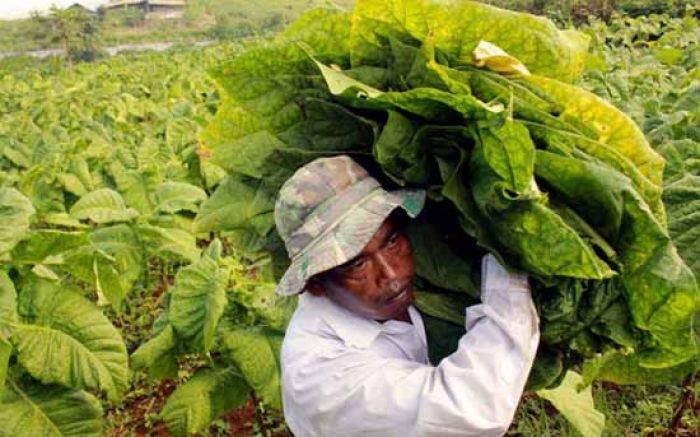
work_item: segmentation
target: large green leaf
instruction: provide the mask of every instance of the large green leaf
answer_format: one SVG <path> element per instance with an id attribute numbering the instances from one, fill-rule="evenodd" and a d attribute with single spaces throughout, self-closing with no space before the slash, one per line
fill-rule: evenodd
<path id="1" fill-rule="evenodd" d="M 280 349 L 282 335 L 274 331 L 238 328 L 226 331 L 223 338 L 225 349 L 230 360 L 240 369 L 245 380 L 262 398 L 265 403 L 274 408 L 281 410 L 282 406 L 281 393 L 279 347 Z"/>
<path id="2" fill-rule="evenodd" d="M 55 386 L 35 386 L 25 389 L 13 385 L 13 388 L 0 391 L 0 436 L 15 437 L 86 437 L 93 436 L 97 437 L 102 435 L 102 421 L 103 411 L 98 399 L 86 392 L 65 389 Z"/>
<path id="3" fill-rule="evenodd" d="M 595 409 L 591 389 L 590 387 L 585 388 L 579 392 L 577 387 L 582 381 L 582 376 L 572 371 L 568 371 L 560 385 L 555 388 L 538 390 L 536 394 L 552 403 L 557 409 L 573 426 L 583 437 L 594 437 L 601 436 L 603 432 L 605 420 L 604 414 Z"/>
<path id="4" fill-rule="evenodd" d="M 167 254 L 193 262 L 199 259 L 200 251 L 196 244 L 196 238 L 192 233 L 182 229 L 174 228 L 166 228 L 146 224 L 138 226 L 139 237 L 148 248 L 150 252 L 156 256 L 163 256 Z"/>
<path id="5" fill-rule="evenodd" d="M 7 322 L 14 322 L 17 318 L 17 295 L 14 283 L 10 278 L 5 270 L 0 270 L 0 327 L 1 329 Z M 3 331 L 0 329 L 0 335 Z"/>
<path id="6" fill-rule="evenodd" d="M 107 223 L 129 221 L 133 219 L 139 215 L 138 211 L 131 208 L 127 208 L 121 195 L 115 191 L 107 188 L 103 188 L 88 193 L 79 199 L 70 209 L 70 215 L 75 218 L 81 220 L 88 219 L 96 223 Z"/>
<path id="7" fill-rule="evenodd" d="M 156 206 L 158 210 L 167 213 L 173 213 L 183 211 L 197 212 L 199 203 L 206 200 L 207 196 L 203 189 L 187 183 L 181 182 L 168 181 L 161 184 L 157 187 L 154 194 Z"/>
<path id="8" fill-rule="evenodd" d="M 89 234 L 82 232 L 75 232 L 50 229 L 43 229 L 41 230 L 34 230 L 29 237 L 16 246 L 12 253 L 12 257 L 13 263 L 17 265 L 26 264 L 30 265 L 41 264 L 46 264 L 50 265 L 61 264 L 65 261 L 64 255 L 70 251 L 85 245 L 89 243 Z"/>
<path id="9" fill-rule="evenodd" d="M 530 71 L 568 81 L 575 79 L 583 70 L 588 42 L 587 36 L 572 30 L 561 31 L 548 19 L 528 14 L 510 11 L 471 1 L 442 2 L 431 0 L 390 0 L 386 1 L 358 0 L 353 10 L 350 48 L 353 66 L 364 65 L 385 65 L 388 59 L 388 48 L 383 42 L 390 36 L 405 40 L 423 41 L 430 34 L 438 47 L 462 63 L 472 63 L 472 53 L 481 40 L 485 39 L 495 44 L 524 63 Z"/>
<path id="10" fill-rule="evenodd" d="M 8 369 L 10 359 L 12 351 L 12 347 L 11 343 L 7 340 L 0 333 L 0 387 L 4 387 Z"/>
<path id="11" fill-rule="evenodd" d="M 4 387 L 9 361 L 12 351 L 12 346 L 6 338 L 7 333 L 9 333 L 8 325 L 17 320 L 16 299 L 16 291 L 12 281 L 4 270 L 0 270 L 0 387 Z"/>
<path id="12" fill-rule="evenodd" d="M 226 178 L 219 186 L 212 196 L 206 201 L 202 205 L 194 223 L 197 232 L 226 231 L 247 227 L 254 227 L 260 235 L 266 235 L 274 226 L 273 212 L 275 196 L 264 187 L 263 183 L 252 179 L 246 179 L 234 175 Z"/>
<path id="13" fill-rule="evenodd" d="M 4 259 L 14 246 L 26 236 L 28 232 L 30 223 L 30 218 L 34 215 L 35 211 L 30 201 L 20 192 L 12 188 L 4 187 L 0 189 L 0 259 Z"/>
<path id="14" fill-rule="evenodd" d="M 663 199 L 668 213 L 668 230 L 680 254 L 692 270 L 696 277 L 700 279 L 700 249 L 697 243 L 700 239 L 700 164 L 700 143 L 686 140 L 665 143 L 657 149 L 668 160 L 664 172 L 664 188 Z"/>
<path id="15" fill-rule="evenodd" d="M 144 253 L 147 247 L 143 243 L 133 228 L 124 223 L 93 230 L 89 236 L 90 244 L 78 248 L 64 256 L 64 267 L 78 278 L 94 285 L 98 294 L 98 303 L 103 304 L 108 302 L 117 307 L 124 297 L 130 292 L 134 283 L 142 274 Z"/>
<path id="16" fill-rule="evenodd" d="M 663 226 L 655 219 L 649 208 L 634 189 L 629 179 L 607 167 L 599 164 L 565 157 L 544 151 L 538 151 L 536 171 L 552 188 L 609 241 L 619 254 L 625 273 L 622 279 L 626 292 L 627 301 L 636 325 L 651 332 L 663 348 L 673 351 L 676 355 L 665 366 L 685 361 L 698 352 L 692 329 L 694 315 L 700 308 L 700 292 L 693 274 L 680 257 Z M 655 367 L 665 367 L 654 358 L 649 358 L 646 364 Z"/>
<path id="17" fill-rule="evenodd" d="M 323 53 L 327 52 L 344 54 L 348 52 L 348 48 L 350 29 L 350 14 L 335 9 L 323 8 L 317 8 L 306 13 L 301 17 L 285 28 L 285 30 L 279 35 L 278 39 L 311 44 L 318 50 Z"/>
<path id="18" fill-rule="evenodd" d="M 123 339 L 116 329 L 97 307 L 79 294 L 77 290 L 70 287 L 37 280 L 29 283 L 20 291 L 19 310 L 22 321 L 12 325 L 11 341 L 16 349 L 19 362 L 35 378 L 45 383 L 58 383 L 73 388 L 92 388 L 106 392 L 110 399 L 116 400 L 128 389 L 128 358 Z"/>
<path id="19" fill-rule="evenodd" d="M 136 370 L 147 368 L 151 377 L 155 379 L 177 376 L 177 369 L 178 367 L 176 354 L 177 350 L 177 340 L 172 326 L 168 324 L 165 328 L 143 344 L 132 354 L 131 358 L 132 368 Z"/>
<path id="20" fill-rule="evenodd" d="M 89 235 L 84 232 L 71 232 L 47 229 L 33 231 L 27 239 L 19 243 L 12 252 L 13 264 L 23 270 L 30 269 L 37 276 L 48 279 L 57 280 L 61 274 L 71 268 L 65 265 L 66 256 L 89 243 Z"/>
<path id="21" fill-rule="evenodd" d="M 418 162 L 422 161 L 424 154 L 422 148 L 414 147 L 412 140 L 415 135 L 415 127 L 411 120 L 400 113 L 396 111 L 388 111 L 388 118 L 374 146 L 374 156 L 378 163 L 382 166 L 383 170 L 401 185 L 405 184 L 406 177 L 404 173 Z"/>
<path id="22" fill-rule="evenodd" d="M 421 291 L 420 288 L 415 291 L 415 305 L 420 311 L 433 317 L 450 322 L 458 326 L 463 326 L 465 323 L 465 314 L 464 310 L 468 305 L 466 300 L 458 297 L 454 293 L 450 294 Z"/>
<path id="23" fill-rule="evenodd" d="M 306 98 L 298 103 L 303 108 L 303 118 L 293 124 L 277 131 L 270 129 L 261 130 L 252 134 L 224 140 L 212 151 L 211 160 L 229 172 L 243 175 L 263 181 L 272 190 L 277 190 L 287 178 L 291 176 L 298 167 L 318 157 L 325 156 L 341 151 L 369 150 L 374 137 L 374 125 L 337 104 L 314 98 Z"/>
<path id="24" fill-rule="evenodd" d="M 494 239 L 499 243 L 498 249 L 518 261 L 516 267 L 543 277 L 562 276 L 581 278 L 601 279 L 612 277 L 615 273 L 560 216 L 547 206 L 546 198 L 533 183 L 526 193 L 514 193 L 510 184 L 503 181 L 489 166 L 480 147 L 475 147 L 471 159 L 472 195 L 479 210 L 487 222 Z"/>
<path id="25" fill-rule="evenodd" d="M 306 114 L 304 100 L 313 97 L 322 98 L 328 95 L 313 63 L 297 43 L 306 43 L 318 50 L 317 54 L 323 62 L 336 63 L 347 66 L 349 62 L 347 48 L 350 23 L 347 15 L 327 10 L 316 10 L 303 17 L 299 23 L 289 27 L 273 44 L 252 49 L 233 60 L 220 65 L 213 73 L 229 103 L 220 108 L 214 119 L 200 135 L 208 150 L 215 150 L 220 144 L 263 130 L 277 132 L 287 129 L 304 120 Z M 348 125 L 341 130 L 350 130 Z"/>
<path id="26" fill-rule="evenodd" d="M 533 178 L 535 158 L 535 147 L 525 126 L 519 123 L 508 121 L 496 128 L 486 127 L 479 129 L 479 137 L 483 151 L 484 158 L 492 170 L 507 183 L 507 189 L 519 194 L 524 193 L 530 189 L 533 182 Z"/>
<path id="27" fill-rule="evenodd" d="M 178 336 L 187 340 L 190 350 L 207 353 L 213 344 L 215 332 L 227 302 L 226 291 L 230 273 L 229 269 L 220 266 L 217 258 L 211 256 L 213 246 L 221 245 L 216 239 L 203 254 L 200 260 L 178 271 L 175 280 L 175 284 L 171 291 L 171 297 L 169 311 L 169 319 Z"/>
<path id="28" fill-rule="evenodd" d="M 162 177 L 156 168 L 150 167 L 144 167 L 136 169 L 126 168 L 120 161 L 114 161 L 111 165 L 111 172 L 114 178 L 119 192 L 123 198 L 125 204 L 141 213 L 145 215 L 151 213 L 155 206 L 152 196 Z"/>
<path id="29" fill-rule="evenodd" d="M 427 280 L 435 286 L 450 290 L 462 292 L 475 297 L 479 295 L 479 290 L 472 277 L 471 265 L 468 259 L 456 253 L 444 240 L 438 227 L 434 225 L 422 224 L 417 224 L 409 227 L 407 232 L 413 249 L 417 275 Z"/>
<path id="30" fill-rule="evenodd" d="M 186 436 L 203 431 L 221 414 L 244 405 L 248 398 L 249 388 L 245 381 L 234 368 L 219 368 L 217 369 L 199 369 L 192 378 L 182 385 L 178 387 L 168 399 L 161 414 L 170 432 L 176 436 Z"/>
<path id="31" fill-rule="evenodd" d="M 273 131 L 285 129 L 300 121 L 303 115 L 302 109 L 296 102 L 305 96 L 323 97 L 325 93 L 320 87 L 320 77 L 315 78 L 315 65 L 297 45 L 277 45 L 252 49 L 233 60 L 223 64 L 214 71 L 215 78 L 229 98 L 235 96 L 235 102 L 241 109 L 225 110 L 219 113 L 210 126 L 201 135 L 209 149 L 215 149 L 220 142 L 227 141 L 264 129 Z"/>
<path id="32" fill-rule="evenodd" d="M 437 88 L 422 85 L 402 92 L 384 92 L 375 89 L 353 78 L 346 73 L 339 72 L 315 60 L 314 61 L 321 71 L 329 92 L 340 97 L 347 105 L 373 109 L 400 109 L 435 122 L 454 124 L 459 122 L 460 116 L 484 119 L 503 111 L 502 105 L 490 106 L 467 93 L 453 93 Z"/>
<path id="33" fill-rule="evenodd" d="M 685 378 L 693 372 L 700 369 L 700 360 L 695 358 L 671 367 L 661 368 L 653 368 L 643 367 L 639 355 L 612 350 L 584 362 L 583 369 L 583 385 L 589 385 L 595 380 L 609 381 L 618 384 L 670 385 L 679 385 L 683 383 Z"/>

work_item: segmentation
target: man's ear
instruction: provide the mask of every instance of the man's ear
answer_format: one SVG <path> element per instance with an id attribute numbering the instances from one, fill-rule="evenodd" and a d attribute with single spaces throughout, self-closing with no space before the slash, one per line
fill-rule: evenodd
<path id="1" fill-rule="evenodd" d="M 306 282 L 305 290 L 309 292 L 313 295 L 318 297 L 325 296 L 326 292 L 325 288 L 321 281 L 316 277 L 312 277 Z"/>

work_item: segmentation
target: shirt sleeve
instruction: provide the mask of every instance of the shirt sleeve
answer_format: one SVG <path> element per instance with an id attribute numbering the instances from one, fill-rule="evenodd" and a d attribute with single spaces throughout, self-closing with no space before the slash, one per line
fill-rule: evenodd
<path id="1" fill-rule="evenodd" d="M 283 370 L 283 383 L 290 399 L 306 414 L 291 419 L 290 426 L 298 437 L 310 435 L 377 436 L 501 436 L 507 431 L 511 423 L 535 356 L 539 339 L 538 318 L 531 297 L 526 276 L 509 274 L 490 254 L 482 261 L 482 303 L 466 309 L 465 326 L 467 331 L 458 343 L 458 349 L 435 366 L 404 360 L 380 357 L 368 350 L 351 348 L 334 342 L 299 359 Z"/>

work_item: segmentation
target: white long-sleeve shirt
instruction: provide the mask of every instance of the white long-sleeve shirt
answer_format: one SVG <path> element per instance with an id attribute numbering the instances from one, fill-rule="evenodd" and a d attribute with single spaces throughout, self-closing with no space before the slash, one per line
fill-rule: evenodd
<path id="1" fill-rule="evenodd" d="M 490 254 L 482 262 L 482 303 L 465 309 L 466 332 L 459 342 L 458 349 L 435 366 L 429 363 L 424 325 L 420 314 L 413 306 L 409 307 L 410 323 L 393 320 L 382 323 L 356 315 L 325 298 L 303 293 L 286 332 L 281 352 L 283 405 L 286 422 L 296 437 L 375 436 L 492 436 L 504 434 L 511 423 L 535 356 L 539 338 L 538 317 L 532 301 L 526 276 L 508 274 Z"/>

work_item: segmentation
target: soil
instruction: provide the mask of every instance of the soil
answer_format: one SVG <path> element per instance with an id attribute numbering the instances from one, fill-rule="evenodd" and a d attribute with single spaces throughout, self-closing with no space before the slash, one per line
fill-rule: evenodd
<path id="1" fill-rule="evenodd" d="M 168 437 L 170 434 L 164 422 L 159 420 L 148 427 L 146 419 L 147 415 L 159 413 L 167 399 L 177 386 L 176 380 L 163 380 L 157 384 L 152 392 L 137 397 L 127 401 L 123 407 L 124 415 L 128 419 L 122 422 L 118 427 L 111 429 L 107 435 L 111 437 L 133 436 L 144 437 Z M 263 418 L 256 409 L 256 400 L 252 393 L 246 404 L 242 407 L 225 414 L 223 418 L 229 425 L 229 437 L 254 437 L 261 434 L 267 437 L 294 437 L 285 427 L 281 427 L 282 418 L 275 415 Z M 208 434 L 213 435 L 218 431 L 212 428 Z"/>

